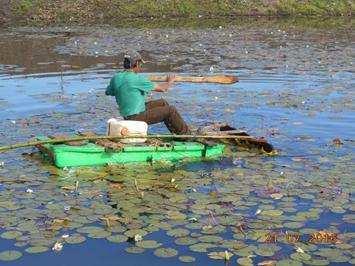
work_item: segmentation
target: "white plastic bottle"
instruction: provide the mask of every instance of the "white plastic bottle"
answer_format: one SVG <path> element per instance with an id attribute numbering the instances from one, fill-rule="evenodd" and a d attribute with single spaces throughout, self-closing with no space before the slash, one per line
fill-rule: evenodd
<path id="1" fill-rule="evenodd" d="M 113 118 L 112 118 L 107 121 L 107 135 L 110 136 L 128 136 L 132 135 L 137 136 L 141 136 L 143 137 L 147 135 L 148 128 L 148 124 L 146 122 L 129 120 L 120 120 Z M 146 140 L 146 138 L 126 138 L 121 140 L 121 142 L 126 143 L 144 143 Z"/>

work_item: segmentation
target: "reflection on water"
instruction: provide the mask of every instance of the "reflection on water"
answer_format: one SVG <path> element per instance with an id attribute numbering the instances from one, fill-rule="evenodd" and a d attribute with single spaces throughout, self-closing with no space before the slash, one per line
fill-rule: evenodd
<path id="1" fill-rule="evenodd" d="M 114 72 L 124 47 L 134 43 L 151 62 L 146 65 L 146 72 L 228 73 L 238 75 L 240 82 L 231 86 L 208 84 L 178 84 L 164 97 L 178 108 L 189 123 L 199 125 L 214 121 L 226 121 L 257 136 L 264 136 L 281 151 L 278 157 L 265 157 L 250 152 L 240 151 L 220 161 L 146 167 L 114 167 L 57 170 L 42 159 L 32 148 L 0 154 L 0 192 L 0 260 L 19 258 L 10 265 L 70 265 L 79 258 L 88 265 L 101 265 L 104 256 L 106 265 L 117 265 L 118 258 L 127 265 L 141 265 L 149 260 L 149 265 L 179 265 L 186 261 L 196 260 L 197 265 L 217 265 L 206 253 L 229 250 L 233 255 L 231 264 L 253 265 L 266 260 L 278 261 L 278 265 L 345 265 L 354 262 L 353 201 L 354 104 L 351 34 L 344 23 L 326 30 L 319 28 L 271 22 L 255 22 L 248 24 L 221 24 L 202 27 L 172 28 L 117 28 L 31 29 L 20 29 L 3 32 L 0 36 L 0 145 L 27 140 L 35 135 L 72 134 L 81 129 L 105 133 L 105 120 L 118 114 L 114 100 L 104 95 L 103 90 Z M 331 243 L 308 243 L 309 239 L 320 230 L 336 234 L 338 240 Z M 285 235 L 285 231 L 300 235 L 303 242 L 291 243 Z M 57 253 L 50 250 L 57 243 L 64 244 L 63 250 Z M 151 132 L 166 131 L 162 125 L 150 127 Z M 277 236 L 277 243 L 269 243 L 270 236 Z M 332 141 L 338 137 L 342 144 Z"/>

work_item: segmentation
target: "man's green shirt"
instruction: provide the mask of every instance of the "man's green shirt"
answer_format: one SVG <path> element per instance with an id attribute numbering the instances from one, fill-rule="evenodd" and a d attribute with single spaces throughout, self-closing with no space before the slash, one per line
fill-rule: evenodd
<path id="1" fill-rule="evenodd" d="M 149 92 L 153 90 L 154 84 L 150 80 L 143 76 L 131 71 L 124 71 L 116 74 L 111 80 L 109 85 L 106 90 L 106 95 L 115 96 L 118 107 L 119 105 L 120 114 L 124 117 L 137 114 L 145 111 L 145 106 L 146 96 Z"/>

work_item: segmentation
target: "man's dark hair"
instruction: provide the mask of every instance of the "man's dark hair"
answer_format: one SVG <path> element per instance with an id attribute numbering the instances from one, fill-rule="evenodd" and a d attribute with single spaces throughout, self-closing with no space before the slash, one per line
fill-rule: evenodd
<path id="1" fill-rule="evenodd" d="M 138 63 L 138 61 L 136 61 L 132 66 L 132 60 L 128 58 L 124 58 L 124 62 L 123 65 L 124 69 L 130 69 L 136 67 Z"/>
<path id="2" fill-rule="evenodd" d="M 128 58 L 124 58 L 124 62 L 123 65 L 124 69 L 130 69 L 131 67 L 131 60 Z"/>
<path id="3" fill-rule="evenodd" d="M 123 63 L 124 69 L 131 69 L 138 66 L 138 62 L 139 64 L 140 62 L 144 63 L 144 60 L 143 60 L 141 55 L 136 51 L 127 51 L 124 57 L 124 61 Z"/>

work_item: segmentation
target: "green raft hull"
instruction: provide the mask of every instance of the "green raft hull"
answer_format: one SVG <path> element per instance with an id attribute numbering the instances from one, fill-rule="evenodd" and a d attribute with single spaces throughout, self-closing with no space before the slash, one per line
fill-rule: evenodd
<path id="1" fill-rule="evenodd" d="M 68 167 L 89 166 L 95 166 L 111 164 L 149 163 L 157 161 L 163 161 L 174 162 L 189 159 L 194 160 L 208 158 L 216 158 L 220 156 L 224 153 L 225 145 L 221 144 L 218 144 L 210 146 L 195 142 L 171 142 L 170 144 L 162 147 L 160 146 L 136 145 L 127 145 L 120 151 L 108 150 L 101 146 L 91 143 L 79 146 L 73 146 L 62 144 L 46 144 L 38 147 L 42 153 L 54 163 L 54 165 L 60 168 Z"/>

